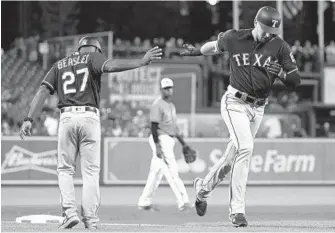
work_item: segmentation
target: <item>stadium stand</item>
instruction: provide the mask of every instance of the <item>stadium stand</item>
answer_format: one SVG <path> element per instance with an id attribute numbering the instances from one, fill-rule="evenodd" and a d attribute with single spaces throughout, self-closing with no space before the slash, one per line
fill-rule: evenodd
<path id="1" fill-rule="evenodd" d="M 31 101 L 46 72 L 42 67 L 40 58 L 42 54 L 37 54 L 39 37 L 35 36 L 27 39 L 17 38 L 13 44 L 13 48 L 3 54 L 1 58 L 2 104 L 3 113 L 2 118 L 2 135 L 13 135 L 17 133 L 19 128 L 20 122 L 28 110 Z M 103 123 L 103 134 L 107 136 L 119 136 L 144 137 L 148 135 L 149 131 L 147 127 L 148 123 L 148 116 L 146 112 L 143 113 L 143 108 L 133 108 L 131 103 L 125 103 L 119 102 L 112 106 L 107 106 L 103 103 L 101 108 Z M 171 38 L 167 40 L 163 38 L 146 39 L 142 40 L 137 36 L 132 42 L 128 40 L 122 40 L 117 37 L 114 41 L 113 54 L 115 58 L 139 58 L 149 47 L 157 45 L 164 48 L 164 57 L 170 59 L 190 59 L 178 56 L 182 49 L 181 47 L 184 42 L 181 38 Z M 319 72 L 318 51 L 317 45 L 312 45 L 308 40 L 303 43 L 295 40 L 292 50 L 296 59 L 300 69 L 304 72 Z M 294 112 L 298 109 L 302 102 L 308 102 L 298 96 L 297 92 L 288 93 L 284 92 L 272 93 L 269 104 L 267 108 L 268 111 L 280 111 L 284 113 Z M 211 72 L 223 72 L 229 75 L 229 58 L 226 53 L 221 56 L 197 57 L 192 59 L 203 59 Z M 303 137 L 307 136 L 306 130 L 300 126 L 306 123 L 291 123 L 285 122 L 285 117 L 281 119 L 282 131 L 279 137 Z M 334 40 L 326 48 L 326 61 L 330 64 L 334 64 L 335 50 Z M 37 122 L 34 127 L 35 135 L 49 135 L 47 127 L 43 122 Z M 46 106 L 47 110 L 43 112 L 51 119 L 57 119 L 58 109 L 57 111 L 55 102 L 52 106 Z M 263 137 L 268 137 L 266 132 L 261 132 L 256 136 Z M 46 118 L 41 117 L 38 121 L 45 121 Z M 196 43 L 195 46 L 199 47 L 202 43 Z M 215 39 L 216 35 L 209 39 L 211 40 Z M 141 124 L 137 124 L 140 117 Z M 220 136 L 225 134 L 219 131 Z M 58 123 L 58 119 L 52 122 Z M 285 130 L 288 126 L 290 130 Z"/>

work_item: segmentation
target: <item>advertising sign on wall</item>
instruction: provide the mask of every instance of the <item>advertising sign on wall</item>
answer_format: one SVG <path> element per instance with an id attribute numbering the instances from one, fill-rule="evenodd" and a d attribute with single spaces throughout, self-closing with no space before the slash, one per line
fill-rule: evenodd
<path id="1" fill-rule="evenodd" d="M 57 184 L 57 138 L 53 137 L 35 137 L 27 138 L 24 142 L 18 137 L 2 137 L 1 144 L 1 180 L 2 184 L 53 184 Z M 76 172 L 74 178 L 75 184 L 82 184 L 80 166 L 80 161 L 77 159 Z"/>
<path id="2" fill-rule="evenodd" d="M 269 140 L 256 139 L 254 151 L 253 155 L 251 159 L 249 177 L 249 184 L 324 184 L 335 183 L 335 172 L 333 168 L 335 165 L 335 157 L 333 152 L 335 149 L 335 145 L 332 140 L 305 139 L 295 140 L 291 139 Z M 145 184 L 149 170 L 152 153 L 149 145 L 146 139 L 106 138 L 104 148 L 104 164 L 103 181 L 107 184 Z M 227 143 L 226 139 L 198 139 L 187 140 L 191 146 L 197 150 L 199 156 L 195 163 L 189 165 L 185 163 L 179 143 L 175 148 L 175 153 L 180 175 L 186 184 L 191 184 L 195 177 L 204 177 L 216 162 L 222 157 Z"/>

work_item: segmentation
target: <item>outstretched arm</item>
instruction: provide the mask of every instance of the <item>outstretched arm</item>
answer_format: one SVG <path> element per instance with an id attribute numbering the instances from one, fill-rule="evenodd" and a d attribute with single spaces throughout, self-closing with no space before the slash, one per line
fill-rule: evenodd
<path id="1" fill-rule="evenodd" d="M 224 51 L 228 51 L 228 44 L 231 39 L 234 32 L 234 30 L 226 30 L 228 31 L 219 33 L 217 40 L 213 41 L 207 42 L 200 47 L 201 48 L 196 48 L 192 45 L 188 44 L 183 45 L 183 48 L 186 50 L 179 55 L 184 56 L 193 56 L 210 55 L 214 55 L 223 53 Z"/>
<path id="2" fill-rule="evenodd" d="M 199 48 L 195 48 L 193 45 L 187 44 L 183 45 L 183 47 L 186 51 L 183 52 L 179 55 L 184 56 L 193 56 L 210 55 L 214 55 L 222 53 L 219 51 L 217 41 L 211 41 L 206 43 Z"/>
<path id="3" fill-rule="evenodd" d="M 102 68 L 102 72 L 107 73 L 116 72 L 120 72 L 128 70 L 134 69 L 150 64 L 151 61 L 161 59 L 162 53 L 162 49 L 158 47 L 154 47 L 148 51 L 142 59 L 138 59 L 120 60 L 115 60 L 109 59 L 105 61 Z"/>

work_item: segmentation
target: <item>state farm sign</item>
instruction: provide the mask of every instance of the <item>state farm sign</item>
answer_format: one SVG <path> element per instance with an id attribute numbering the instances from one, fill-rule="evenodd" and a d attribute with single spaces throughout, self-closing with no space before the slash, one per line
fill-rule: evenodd
<path id="1" fill-rule="evenodd" d="M 295 172 L 314 172 L 316 165 L 316 160 L 315 155 L 311 154 L 307 155 L 281 154 L 278 150 L 267 150 L 265 156 L 259 155 L 254 155 L 251 160 L 250 168 L 251 172 L 259 173 L 260 172 L 272 172 L 276 173 Z"/>
<path id="2" fill-rule="evenodd" d="M 249 183 L 262 184 L 283 183 L 303 183 L 318 184 L 335 182 L 335 173 L 333 167 L 335 164 L 335 156 L 332 155 L 335 150 L 335 142 L 328 140 L 323 141 L 315 140 L 262 140 L 256 139 L 253 156 L 251 158 L 250 162 Z M 105 165 L 104 174 L 104 182 L 109 184 L 116 183 L 139 184 L 144 184 L 149 170 L 152 153 L 149 145 L 146 139 L 105 138 L 105 142 L 104 161 Z M 198 152 L 199 157 L 193 164 L 186 164 L 183 157 L 179 143 L 176 144 L 175 150 L 175 154 L 179 171 L 181 177 L 187 184 L 191 184 L 195 177 L 204 177 L 212 167 L 212 166 L 218 162 L 223 155 L 228 141 L 224 139 L 189 139 L 185 140 Z M 225 182 L 229 182 L 229 177 Z M 128 173 L 129 169 L 133 172 Z"/>

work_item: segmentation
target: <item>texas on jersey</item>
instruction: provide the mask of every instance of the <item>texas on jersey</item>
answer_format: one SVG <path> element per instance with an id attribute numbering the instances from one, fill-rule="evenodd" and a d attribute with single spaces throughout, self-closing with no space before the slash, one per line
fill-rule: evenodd
<path id="1" fill-rule="evenodd" d="M 270 90 L 274 82 L 277 77 L 268 73 L 266 66 L 271 62 L 277 61 L 282 67 L 284 71 L 288 73 L 297 70 L 297 65 L 289 45 L 278 36 L 271 36 L 267 41 L 261 42 L 255 42 L 252 33 L 252 29 L 247 29 L 235 30 L 233 29 L 219 34 L 217 42 L 218 48 L 221 52 L 226 51 L 230 53 L 230 84 L 237 89 L 255 97 L 265 98 L 268 97 Z"/>
<path id="2" fill-rule="evenodd" d="M 99 109 L 101 81 L 102 69 L 106 60 L 105 56 L 98 52 L 86 53 L 75 52 L 69 56 L 62 59 L 53 64 L 53 65 L 43 80 L 42 84 L 46 85 L 52 94 L 56 91 L 58 94 L 59 101 L 58 106 L 60 108 L 68 106 L 91 106 Z"/>

